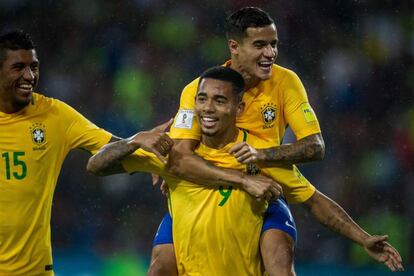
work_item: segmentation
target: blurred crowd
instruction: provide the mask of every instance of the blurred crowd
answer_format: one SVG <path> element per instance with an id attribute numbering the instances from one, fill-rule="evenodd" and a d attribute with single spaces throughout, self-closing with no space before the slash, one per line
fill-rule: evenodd
<path id="1" fill-rule="evenodd" d="M 223 0 L 189 1 L 137 0 L 68 0 L 56 1 L 0 0 L 0 32 L 20 27 L 30 33 L 36 44 L 41 63 L 40 92 L 67 102 L 95 123 L 119 136 L 125 137 L 167 120 L 177 111 L 181 89 L 209 66 L 221 64 L 229 58 L 223 27 L 225 16 L 243 5 L 258 6 L 269 12 L 275 20 L 280 39 L 278 64 L 293 70 L 301 77 L 321 125 L 327 152 L 323 162 L 301 166 L 301 170 L 314 185 L 341 204 L 355 220 L 372 233 L 389 233 L 391 242 L 400 250 L 406 264 L 414 265 L 414 7 L 413 1 L 247 1 Z M 83 250 L 104 256 L 115 256 L 129 251 L 149 259 L 152 238 L 162 217 L 167 210 L 166 204 L 157 187 L 152 187 L 150 175 L 142 174 L 98 178 L 83 173 L 88 154 L 74 152 L 66 161 L 55 193 L 52 217 L 52 240 L 56 250 Z M 293 206 L 299 233 L 295 262 L 346 263 L 365 265 L 370 262 L 360 248 L 321 227 L 303 208 Z M 288 134 L 288 141 L 295 138 Z"/>

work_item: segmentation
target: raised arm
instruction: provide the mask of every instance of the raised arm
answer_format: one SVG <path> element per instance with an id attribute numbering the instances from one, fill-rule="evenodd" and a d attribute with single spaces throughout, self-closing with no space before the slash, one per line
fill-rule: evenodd
<path id="1" fill-rule="evenodd" d="M 304 204 L 308 207 L 313 216 L 322 224 L 362 246 L 369 256 L 370 256 L 377 261 L 385 264 L 391 271 L 403 271 L 402 260 L 399 252 L 387 242 L 388 236 L 384 235 L 383 236 L 371 235 L 365 231 L 348 215 L 344 209 L 331 199 L 318 191 L 316 191 Z"/>
<path id="2" fill-rule="evenodd" d="M 169 161 L 167 165 L 169 171 L 183 179 L 205 186 L 216 186 L 227 185 L 238 186 L 257 198 L 263 198 L 267 199 L 279 197 L 282 192 L 281 186 L 274 181 L 266 177 L 258 175 L 255 176 L 247 175 L 239 171 L 235 170 L 219 168 L 208 162 L 193 152 L 198 144 L 198 141 L 189 139 L 181 139 L 179 140 L 174 140 L 174 145 L 169 154 Z"/>
<path id="3" fill-rule="evenodd" d="M 106 175 L 126 172 L 125 171 L 121 164 L 123 158 L 131 154 L 139 148 L 141 148 L 156 155 L 162 162 L 166 163 L 166 156 L 174 143 L 164 131 L 171 125 L 172 120 L 169 121 L 160 125 L 149 131 L 140 132 L 128 138 L 107 144 L 97 153 L 90 158 L 87 165 L 87 172 L 99 175 Z"/>

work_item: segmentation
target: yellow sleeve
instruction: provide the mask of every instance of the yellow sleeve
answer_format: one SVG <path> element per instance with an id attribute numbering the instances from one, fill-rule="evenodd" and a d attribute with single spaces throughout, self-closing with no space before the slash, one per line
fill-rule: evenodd
<path id="1" fill-rule="evenodd" d="M 197 78 L 185 87 L 182 92 L 180 100 L 180 106 L 178 111 L 174 119 L 174 122 L 170 129 L 170 135 L 172 139 L 189 139 L 200 140 L 201 134 L 198 122 L 196 117 L 195 110 L 195 98 L 197 90 L 198 84 L 198 78 Z"/>
<path id="2" fill-rule="evenodd" d="M 87 119 L 82 115 L 74 109 L 65 103 L 57 100 L 56 99 L 62 122 L 62 127 L 64 127 L 66 131 L 65 134 L 65 139 L 69 145 L 68 145 L 70 149 L 79 148 L 86 150 L 94 154 L 102 147 L 108 143 L 112 136 L 112 134 L 98 127 Z"/>
<path id="3" fill-rule="evenodd" d="M 295 165 L 290 166 L 273 168 L 269 168 L 263 169 L 263 173 L 270 176 L 275 180 L 281 185 L 283 189 L 283 193 L 285 197 L 289 203 L 301 203 L 307 200 L 315 193 L 316 189 L 301 173 Z"/>
<path id="4" fill-rule="evenodd" d="M 282 83 L 284 114 L 287 122 L 296 136 L 297 140 L 299 140 L 307 136 L 321 132 L 317 118 L 312 108 L 309 104 L 305 88 L 297 75 L 289 69 Z"/>
<path id="5" fill-rule="evenodd" d="M 123 159 L 121 163 L 124 169 L 130 174 L 137 172 L 147 172 L 156 174 L 163 175 L 164 171 L 164 164 L 157 158 L 155 154 L 146 151 L 142 149 L 138 149 L 133 153 Z"/>

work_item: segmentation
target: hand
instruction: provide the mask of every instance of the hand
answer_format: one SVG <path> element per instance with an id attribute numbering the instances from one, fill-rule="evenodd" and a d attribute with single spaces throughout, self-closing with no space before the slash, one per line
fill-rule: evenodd
<path id="1" fill-rule="evenodd" d="M 260 150 L 257 150 L 245 142 L 241 142 L 236 144 L 229 150 L 229 153 L 233 155 L 238 161 L 238 162 L 246 164 L 249 163 L 256 163 L 262 160 L 263 159 Z"/>
<path id="2" fill-rule="evenodd" d="M 165 132 L 171 125 L 174 119 L 170 119 L 169 121 L 158 126 L 149 131 L 144 131 L 138 133 L 132 137 L 130 142 L 138 147 L 150 152 L 154 153 L 164 164 L 167 163 L 167 159 L 165 157 L 171 149 L 174 143 L 173 141 Z"/>
<path id="3" fill-rule="evenodd" d="M 259 201 L 264 200 L 271 201 L 269 200 L 274 200 L 280 197 L 283 193 L 282 187 L 280 185 L 270 178 L 262 175 L 256 175 L 252 176 L 250 175 L 246 175 L 242 184 L 242 188 L 247 192 L 254 197 Z"/>
<path id="4" fill-rule="evenodd" d="M 364 250 L 368 253 L 368 255 L 379 262 L 383 263 L 392 271 L 404 271 L 402 264 L 402 259 L 398 251 L 387 242 L 389 236 L 385 235 L 381 236 L 373 235 L 368 238 L 364 241 L 363 246 Z"/>

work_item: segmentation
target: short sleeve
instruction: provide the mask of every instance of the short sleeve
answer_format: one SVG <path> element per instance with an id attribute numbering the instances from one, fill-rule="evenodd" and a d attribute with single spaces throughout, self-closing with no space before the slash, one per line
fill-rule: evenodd
<path id="1" fill-rule="evenodd" d="M 146 151 L 142 149 L 138 149 L 133 153 L 122 160 L 121 163 L 124 169 L 130 174 L 137 172 L 147 172 L 162 175 L 164 174 L 164 164 L 157 158 L 155 154 Z"/>
<path id="2" fill-rule="evenodd" d="M 282 186 L 283 193 L 285 197 L 289 203 L 302 203 L 306 201 L 315 193 L 316 189 L 301 173 L 295 165 L 290 166 L 273 168 L 269 168 L 263 169 L 263 173 L 270 176 Z"/>
<path id="3" fill-rule="evenodd" d="M 178 111 L 174 119 L 173 124 L 170 129 L 170 135 L 172 139 L 189 139 L 200 140 L 201 134 L 199 124 L 195 112 L 195 99 L 199 78 L 193 81 L 184 88 L 180 100 L 180 106 Z"/>
<path id="4" fill-rule="evenodd" d="M 293 72 L 289 70 L 282 82 L 284 113 L 287 122 L 296 136 L 297 140 L 299 140 L 307 136 L 321 132 L 318 120 L 314 111 L 308 101 L 306 91 L 299 77 Z"/>
<path id="5" fill-rule="evenodd" d="M 98 127 L 87 119 L 82 115 L 74 109 L 68 105 L 60 101 L 57 101 L 61 121 L 61 125 L 65 130 L 65 138 L 67 142 L 70 149 L 79 148 L 86 150 L 93 154 L 95 153 L 102 147 L 108 143 L 112 136 L 112 134 Z"/>

